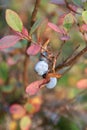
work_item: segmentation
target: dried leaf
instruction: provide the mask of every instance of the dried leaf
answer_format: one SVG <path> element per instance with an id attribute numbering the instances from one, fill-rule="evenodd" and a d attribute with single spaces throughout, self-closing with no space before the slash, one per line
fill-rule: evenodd
<path id="1" fill-rule="evenodd" d="M 48 72 L 47 77 L 52 78 L 50 77 L 54 78 L 52 77 L 61 78 L 62 75 L 57 73 L 49 73 Z"/>

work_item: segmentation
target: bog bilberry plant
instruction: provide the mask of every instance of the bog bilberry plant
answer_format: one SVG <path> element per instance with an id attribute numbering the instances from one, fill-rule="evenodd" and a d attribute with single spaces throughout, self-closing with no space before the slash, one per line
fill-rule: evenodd
<path id="1" fill-rule="evenodd" d="M 75 26 L 77 31 L 80 33 L 86 44 L 87 42 L 87 35 L 86 37 L 87 29 L 87 12 L 85 9 L 84 11 L 83 5 L 85 2 L 86 1 L 82 1 L 78 2 L 75 0 L 72 2 L 70 2 L 66 0 L 51 0 L 50 3 L 52 4 L 59 5 L 57 6 L 61 5 L 61 8 L 64 7 L 67 9 L 67 13 L 61 13 L 61 15 L 59 15 L 58 23 L 56 24 L 53 23 L 48 20 L 50 19 L 45 18 L 45 19 L 41 21 L 42 20 L 39 21 L 36 17 L 38 10 L 40 2 L 40 0 L 36 0 L 35 7 L 32 13 L 32 15 L 30 25 L 30 30 L 28 30 L 25 28 L 21 19 L 16 12 L 13 11 L 9 9 L 6 10 L 6 21 L 9 26 L 14 32 L 14 33 L 15 34 L 6 36 L 1 39 L 0 40 L 0 50 L 3 51 L 8 48 L 13 47 L 17 42 L 21 40 L 26 39 L 28 43 L 25 49 L 24 72 L 23 77 L 24 85 L 26 92 L 31 95 L 31 93 L 34 94 L 40 89 L 42 85 L 46 85 L 48 89 L 49 88 L 53 88 L 57 83 L 57 79 L 55 78 L 61 78 L 65 72 L 60 74 L 59 72 L 63 69 L 67 67 L 68 68 L 67 70 L 65 69 L 66 72 L 85 52 L 87 52 L 87 46 L 81 50 L 79 52 L 78 49 L 80 46 L 80 44 L 74 47 L 72 54 L 65 59 L 60 61 L 60 63 L 57 62 L 59 57 L 60 57 L 65 44 L 66 43 L 71 40 L 71 32 L 70 34 L 71 29 Z M 39 53 L 40 53 L 40 57 L 39 60 L 40 60 L 35 66 L 35 68 L 34 68 L 38 75 L 42 76 L 42 80 L 33 82 L 29 86 L 28 83 L 28 66 L 29 56 L 34 56 L 38 54 Z M 55 35 L 53 35 L 55 32 L 57 37 L 61 42 L 60 48 L 58 48 L 58 52 L 55 53 L 51 50 L 50 45 Z M 36 33 L 36 39 L 33 38 L 34 33 Z M 45 75 L 43 79 L 43 77 L 44 73 Z"/>

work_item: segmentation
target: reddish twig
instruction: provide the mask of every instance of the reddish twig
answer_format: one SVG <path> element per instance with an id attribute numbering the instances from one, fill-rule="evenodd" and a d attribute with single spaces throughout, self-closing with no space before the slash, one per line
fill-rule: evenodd
<path id="1" fill-rule="evenodd" d="M 67 60 L 69 61 L 64 62 L 56 67 L 56 71 L 57 71 L 65 67 L 73 65 L 77 60 L 78 59 L 84 54 L 87 52 L 87 45 L 85 48 L 80 51 L 77 55 L 73 56 L 69 59 Z"/>
<path id="2" fill-rule="evenodd" d="M 36 20 L 36 18 L 38 10 L 39 5 L 41 0 L 36 0 L 35 6 L 33 12 L 32 11 L 31 23 L 31 28 L 32 26 Z"/>
<path id="3" fill-rule="evenodd" d="M 23 75 L 24 87 L 26 88 L 28 84 L 28 71 L 29 61 L 29 57 L 26 53 L 24 61 L 24 70 Z M 41 0 L 36 0 L 35 6 L 33 12 L 32 11 L 31 22 L 31 26 L 30 29 L 32 27 L 36 19 L 37 14 L 40 1 Z M 31 43 L 31 41 L 29 41 L 25 51 L 27 50 Z"/>

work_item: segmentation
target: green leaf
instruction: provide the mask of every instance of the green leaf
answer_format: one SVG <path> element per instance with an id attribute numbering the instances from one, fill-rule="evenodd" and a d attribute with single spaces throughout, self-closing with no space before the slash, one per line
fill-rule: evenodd
<path id="1" fill-rule="evenodd" d="M 2 86 L 2 91 L 5 93 L 11 93 L 14 89 L 16 87 L 9 85 L 7 86 Z"/>
<path id="2" fill-rule="evenodd" d="M 70 13 L 68 14 L 64 17 L 63 25 L 66 29 L 70 29 L 72 25 L 74 22 L 74 16 Z"/>
<path id="3" fill-rule="evenodd" d="M 42 20 L 40 19 L 38 19 L 33 25 L 31 29 L 30 34 L 34 33 L 41 23 Z"/>
<path id="4" fill-rule="evenodd" d="M 26 103 L 25 108 L 27 112 L 32 113 L 32 110 L 34 110 L 34 106 L 32 104 Z"/>
<path id="5" fill-rule="evenodd" d="M 68 24 L 64 24 L 64 27 L 69 30 L 72 26 L 72 24 L 70 23 L 66 23 Z"/>
<path id="6" fill-rule="evenodd" d="M 82 13 L 82 17 L 83 21 L 87 24 L 87 11 L 83 11 Z"/>
<path id="7" fill-rule="evenodd" d="M 22 32 L 23 26 L 23 24 L 20 18 L 17 13 L 9 9 L 7 9 L 6 12 L 6 21 L 9 26 L 14 30 L 20 32 Z"/>
<path id="8" fill-rule="evenodd" d="M 81 6 L 82 6 L 82 0 L 73 0 L 73 3 L 78 6 L 78 5 Z"/>
<path id="9" fill-rule="evenodd" d="M 6 63 L 5 62 L 1 62 L 0 65 L 0 78 L 1 78 L 5 81 L 6 81 L 8 77 L 8 73 L 9 69 Z"/>
<path id="10" fill-rule="evenodd" d="M 58 128 L 62 130 L 79 130 L 79 128 L 75 122 L 63 117 L 61 117 L 60 121 L 58 123 Z"/>
<path id="11" fill-rule="evenodd" d="M 26 130 L 24 129 L 28 130 L 30 128 L 31 124 L 31 118 L 30 120 L 29 116 L 24 116 L 20 121 L 20 127 L 22 130 Z"/>

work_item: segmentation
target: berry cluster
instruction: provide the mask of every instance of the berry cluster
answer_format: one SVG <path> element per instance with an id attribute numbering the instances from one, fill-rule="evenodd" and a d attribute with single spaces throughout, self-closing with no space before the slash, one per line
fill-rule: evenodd
<path id="1" fill-rule="evenodd" d="M 48 73 L 49 69 L 49 67 L 48 62 L 49 64 L 47 57 L 46 59 L 47 53 L 45 52 L 43 52 L 43 55 L 41 55 L 40 59 L 35 66 L 35 70 L 38 74 L 38 75 L 42 76 Z M 46 84 L 46 87 L 49 89 L 51 89 L 55 87 L 57 83 L 57 78 L 55 77 L 50 77 L 50 81 Z"/>

